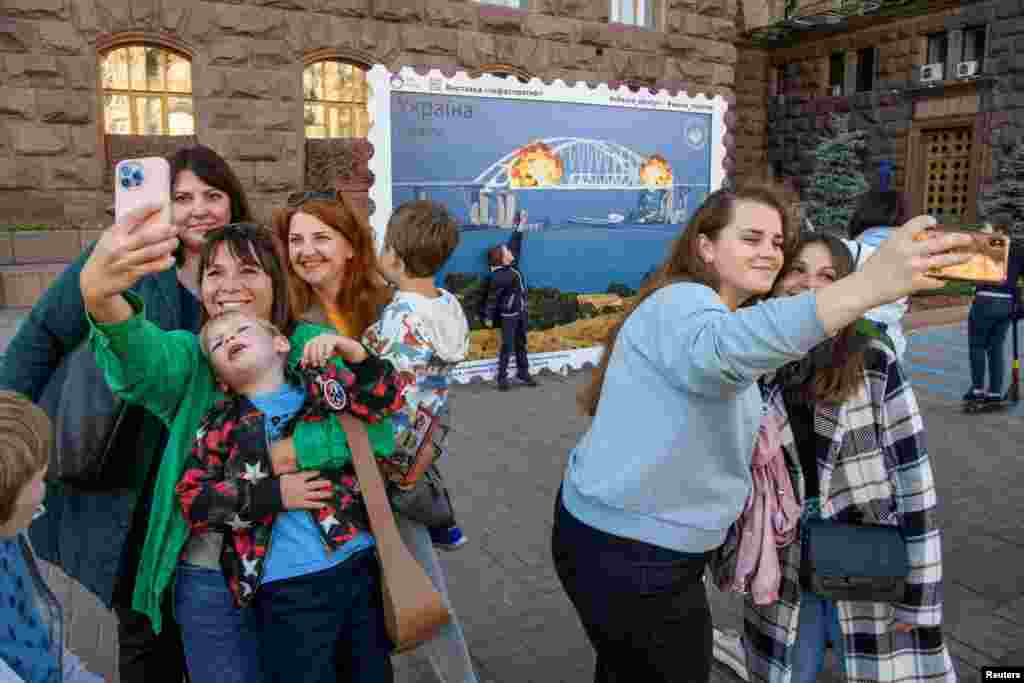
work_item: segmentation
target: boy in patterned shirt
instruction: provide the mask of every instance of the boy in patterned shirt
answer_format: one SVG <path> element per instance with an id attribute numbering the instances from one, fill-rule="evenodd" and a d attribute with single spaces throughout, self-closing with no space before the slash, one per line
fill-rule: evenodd
<path id="1" fill-rule="evenodd" d="M 376 355 L 391 362 L 402 377 L 404 406 L 393 418 L 396 435 L 396 453 L 403 462 L 402 473 L 407 473 L 424 443 L 432 441 L 437 455 L 442 452 L 448 412 L 450 376 L 455 364 L 465 359 L 469 346 L 469 326 L 460 302 L 454 295 L 435 286 L 434 279 L 459 243 L 458 227 L 443 205 L 424 200 L 406 202 L 397 208 L 389 221 L 378 266 L 381 275 L 396 288 L 395 295 L 378 320 L 364 334 L 363 343 Z M 434 546 L 451 551 L 466 543 L 466 537 L 457 525 L 429 529 Z"/>

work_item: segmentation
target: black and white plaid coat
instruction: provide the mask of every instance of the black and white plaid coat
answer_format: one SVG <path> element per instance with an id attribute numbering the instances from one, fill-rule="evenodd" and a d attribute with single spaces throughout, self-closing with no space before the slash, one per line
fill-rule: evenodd
<path id="1" fill-rule="evenodd" d="M 906 540 L 911 568 L 906 594 L 900 603 L 837 602 L 848 681 L 880 681 L 910 683 L 917 681 L 956 681 L 956 675 L 941 634 L 941 545 L 936 513 L 936 494 L 930 462 L 923 438 L 923 425 L 917 401 L 892 351 L 882 342 L 874 340 L 865 351 L 864 383 L 857 394 L 839 406 L 815 405 L 814 430 L 831 442 L 827 453 L 818 453 L 822 517 L 839 521 L 899 525 Z M 798 576 L 800 540 L 781 550 L 782 577 L 778 602 L 759 608 L 746 598 L 744 643 L 750 680 L 783 683 L 791 681 L 791 658 L 796 637 L 801 593 Z M 767 406 L 782 418 L 784 449 L 798 499 L 804 499 L 804 482 L 780 387 L 769 380 L 765 385 Z M 916 626 L 907 633 L 898 633 L 891 628 L 896 621 Z"/>

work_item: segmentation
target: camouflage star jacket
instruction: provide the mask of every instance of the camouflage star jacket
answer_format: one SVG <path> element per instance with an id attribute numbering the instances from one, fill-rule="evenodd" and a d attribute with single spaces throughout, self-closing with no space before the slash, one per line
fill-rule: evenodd
<path id="1" fill-rule="evenodd" d="M 176 488 L 184 516 L 193 534 L 221 531 L 225 538 L 220 562 L 237 607 L 249 605 L 262 576 L 276 514 L 284 510 L 279 478 L 273 476 L 264 415 L 244 396 L 226 390 L 225 397 L 208 412 L 199 429 L 183 475 Z M 306 400 L 301 409 L 283 426 L 282 439 L 290 435 L 298 421 L 321 421 L 345 410 L 370 423 L 385 419 L 402 406 L 400 379 L 390 362 L 370 355 L 365 362 L 349 367 L 336 363 L 324 369 L 300 368 L 286 370 L 287 381 L 306 390 Z M 368 529 L 368 518 L 350 462 L 341 469 L 321 470 L 321 477 L 333 482 L 334 496 L 324 508 L 310 512 L 319 529 L 323 544 L 332 551 L 352 539 L 360 529 Z"/>

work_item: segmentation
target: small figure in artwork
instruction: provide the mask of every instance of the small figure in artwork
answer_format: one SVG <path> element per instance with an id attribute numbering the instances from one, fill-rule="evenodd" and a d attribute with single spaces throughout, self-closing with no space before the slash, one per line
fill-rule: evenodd
<path id="1" fill-rule="evenodd" d="M 497 384 L 499 391 L 509 390 L 508 367 L 510 357 L 514 352 L 516 359 L 516 376 L 526 386 L 537 386 L 537 382 L 530 376 L 527 349 L 527 325 L 528 321 L 526 285 L 524 277 L 519 267 L 524 232 L 517 230 L 507 244 L 492 247 L 488 252 L 488 262 L 492 273 L 490 286 L 483 316 L 485 325 L 492 327 L 500 322 L 502 339 L 498 359 Z"/>

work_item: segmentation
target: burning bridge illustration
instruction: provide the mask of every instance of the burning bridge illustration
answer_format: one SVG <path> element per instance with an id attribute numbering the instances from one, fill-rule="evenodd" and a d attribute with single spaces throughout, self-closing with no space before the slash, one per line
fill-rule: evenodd
<path id="1" fill-rule="evenodd" d="M 512 189 L 577 190 L 582 189 L 643 189 L 674 186 L 671 168 L 664 158 L 656 154 L 647 158 L 620 144 L 608 141 L 571 137 L 556 137 L 536 141 L 513 150 L 489 166 L 470 182 L 419 181 L 394 183 L 395 186 L 420 187 L 445 186 L 476 186 L 485 191 Z"/>
<path id="2" fill-rule="evenodd" d="M 692 189 L 707 190 L 707 183 L 675 183 L 671 166 L 663 156 L 656 154 L 646 157 L 627 147 L 611 141 L 572 137 L 554 137 L 535 141 L 515 149 L 491 164 L 471 181 L 406 181 L 393 183 L 395 187 L 410 187 L 418 198 L 426 198 L 430 188 L 462 189 L 468 204 L 473 204 L 473 223 L 489 223 L 488 198 L 494 194 L 497 213 L 495 223 L 502 226 L 511 226 L 516 216 L 514 191 L 533 190 L 573 191 L 578 190 L 635 190 L 647 192 L 663 189 L 662 210 L 674 216 L 673 204 L 678 193 L 680 207 L 685 207 L 687 192 Z"/>

